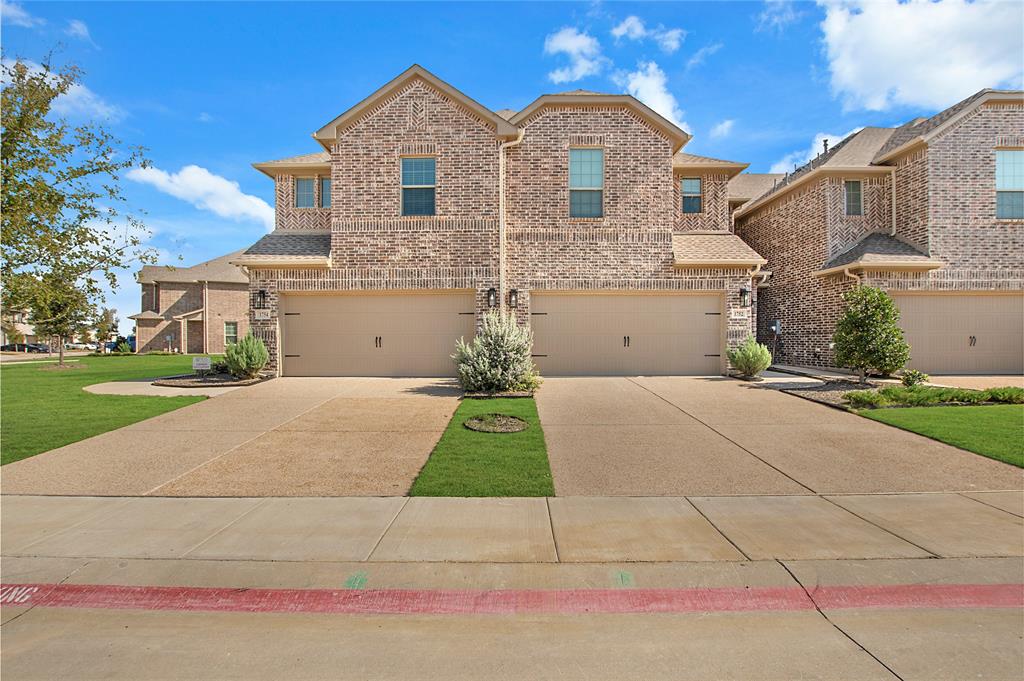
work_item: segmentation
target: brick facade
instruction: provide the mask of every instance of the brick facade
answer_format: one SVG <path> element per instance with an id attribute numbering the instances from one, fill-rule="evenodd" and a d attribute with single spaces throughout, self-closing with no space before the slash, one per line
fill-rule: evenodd
<path id="1" fill-rule="evenodd" d="M 222 354 L 225 349 L 224 323 L 230 321 L 238 323 L 238 337 L 244 336 L 249 330 L 249 301 L 248 286 L 240 283 L 214 282 L 158 282 L 142 284 L 142 310 L 160 314 L 160 319 L 136 319 L 136 334 L 137 352 L 166 351 L 212 354 Z M 203 311 L 203 320 L 183 321 L 173 317 L 198 310 Z"/>
<path id="2" fill-rule="evenodd" d="M 522 142 L 506 150 L 506 288 L 519 290 L 517 316 L 525 324 L 529 319 L 531 290 L 676 291 L 724 293 L 728 344 L 738 344 L 753 328 L 753 308 L 740 306 L 740 289 L 752 287 L 748 269 L 678 269 L 673 267 L 672 230 L 730 230 L 725 174 L 705 178 L 705 212 L 682 220 L 669 138 L 626 105 L 584 105 L 546 105 L 517 124 L 522 132 Z M 424 81 L 416 79 L 385 96 L 357 120 L 339 130 L 331 154 L 332 195 L 330 269 L 311 269 L 250 266 L 250 292 L 266 291 L 266 309 L 253 313 L 252 326 L 267 344 L 276 368 L 278 341 L 278 295 L 291 291 L 332 291 L 465 289 L 475 291 L 478 317 L 487 307 L 487 289 L 499 287 L 499 142 L 494 125 Z M 603 218 L 569 217 L 568 150 L 578 145 L 604 149 Z M 401 217 L 401 156 L 430 155 L 437 157 L 436 216 Z M 296 216 L 287 174 L 277 180 L 278 230 L 308 230 L 314 219 Z"/>
<path id="3" fill-rule="evenodd" d="M 995 220 L 995 148 L 1024 146 L 1024 108 L 1020 105 L 981 105 L 928 142 L 886 163 L 895 169 L 895 235 L 944 264 L 931 272 L 867 271 L 860 277 L 863 283 L 892 291 L 1019 291 L 1024 289 L 1024 221 Z M 851 177 L 816 180 L 736 219 L 735 231 L 768 261 L 766 268 L 774 273 L 768 287 L 759 291 L 758 338 L 771 346 L 773 339 L 767 328 L 773 319 L 782 321 L 782 336 L 776 362 L 814 366 L 834 366 L 831 337 L 841 309 L 841 294 L 857 283 L 842 273 L 822 278 L 813 276 L 827 260 L 848 248 L 866 233 L 892 230 L 891 176 Z M 864 216 L 852 217 L 843 215 L 843 179 L 862 179 L 864 190 Z"/>

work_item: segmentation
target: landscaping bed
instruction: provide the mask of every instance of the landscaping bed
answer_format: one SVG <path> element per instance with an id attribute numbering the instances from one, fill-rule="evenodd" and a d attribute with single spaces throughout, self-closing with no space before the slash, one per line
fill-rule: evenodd
<path id="1" fill-rule="evenodd" d="M 1004 387 L 981 390 L 927 386 L 918 386 L 908 387 L 896 385 L 890 385 L 877 390 L 852 390 L 843 395 L 852 409 L 870 409 L 888 407 L 917 407 L 995 404 L 1024 404 L 1024 389 L 1015 387 Z"/>
<path id="2" fill-rule="evenodd" d="M 453 496 L 470 497 L 553 496 L 554 489 L 543 432 L 533 399 L 490 398 L 462 401 L 410 490 L 410 496 Z M 528 427 L 519 432 L 480 432 L 471 430 L 464 425 L 468 420 L 494 414 L 513 417 L 526 421 Z"/>
<path id="3" fill-rule="evenodd" d="M 863 390 L 865 385 L 855 381 L 833 380 L 826 380 L 822 383 L 803 386 L 798 386 L 781 389 L 781 392 L 793 395 L 833 407 L 844 409 L 850 408 L 845 395 L 852 391 Z M 867 387 L 874 387 L 873 383 L 867 383 Z"/>
<path id="4" fill-rule="evenodd" d="M 271 376 L 264 376 L 248 379 L 240 379 L 228 373 L 212 373 L 203 375 L 191 374 L 161 378 L 152 383 L 157 386 L 176 388 L 227 387 L 238 387 L 252 385 L 266 380 L 270 380 Z"/>

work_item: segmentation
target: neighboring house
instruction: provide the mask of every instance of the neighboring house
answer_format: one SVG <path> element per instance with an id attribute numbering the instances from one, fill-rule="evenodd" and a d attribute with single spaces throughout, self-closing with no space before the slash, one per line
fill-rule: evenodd
<path id="1" fill-rule="evenodd" d="M 248 277 L 241 269 L 230 262 L 242 252 L 238 251 L 191 267 L 143 266 L 137 277 L 141 287 L 141 312 L 129 317 L 136 322 L 136 352 L 173 351 L 185 353 L 223 353 L 226 346 L 246 334 L 249 327 Z"/>
<path id="2" fill-rule="evenodd" d="M 860 283 L 881 287 L 893 295 L 901 311 L 901 324 L 911 348 L 911 366 L 932 373 L 1023 373 L 1024 364 L 1024 94 L 1018 91 L 985 90 L 928 119 L 916 119 L 898 128 L 864 128 L 741 206 L 734 214 L 735 232 L 767 259 L 771 277 L 758 294 L 758 338 L 775 349 L 778 363 L 826 366 L 835 364 L 830 340 L 841 309 L 841 295 Z M 773 322 L 781 322 L 781 335 L 772 332 Z"/>
<path id="3" fill-rule="evenodd" d="M 10 340 L 7 332 L 10 328 L 16 331 L 22 336 L 16 341 L 20 343 L 35 343 L 39 341 L 35 333 L 34 327 L 29 321 L 29 312 L 22 310 L 15 310 L 3 314 L 3 323 L 0 327 L 0 345 L 6 345 L 15 341 Z"/>
<path id="4" fill-rule="evenodd" d="M 726 371 L 726 351 L 753 331 L 753 294 L 764 259 L 731 232 L 728 184 L 746 165 L 681 153 L 691 136 L 634 98 L 581 91 L 542 96 L 521 111 L 491 111 L 416 65 L 313 134 L 324 151 L 254 165 L 276 182 L 276 230 L 231 260 L 250 271 L 253 331 L 267 342 L 273 368 L 285 375 L 437 376 L 455 373 L 451 356 L 457 338 L 471 336 L 486 309 L 511 309 L 535 333 L 534 357 L 544 375 L 710 374 Z"/>

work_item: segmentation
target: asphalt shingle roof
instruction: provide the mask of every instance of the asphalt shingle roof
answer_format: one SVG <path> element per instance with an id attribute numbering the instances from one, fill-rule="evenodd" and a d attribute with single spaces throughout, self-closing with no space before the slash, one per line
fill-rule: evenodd
<path id="1" fill-rule="evenodd" d="M 762 257 L 734 233 L 728 232 L 689 232 L 672 234 L 672 242 L 674 261 L 676 265 L 713 263 L 718 261 L 731 262 L 740 261 L 746 263 L 765 262 Z"/>
<path id="2" fill-rule="evenodd" d="M 746 201 L 755 199 L 771 189 L 785 176 L 780 173 L 743 173 L 731 179 L 727 187 L 729 201 Z"/>
<path id="3" fill-rule="evenodd" d="M 242 253 L 243 256 L 293 256 L 328 257 L 330 253 L 331 238 L 329 234 L 290 233 L 282 231 L 275 231 L 262 238 Z"/>
<path id="4" fill-rule="evenodd" d="M 904 262 L 908 263 L 927 262 L 931 260 L 928 255 L 912 245 L 886 233 L 871 233 L 864 237 L 850 248 L 834 257 L 824 264 L 823 269 L 828 269 L 845 266 L 858 262 L 868 264 L 872 262 Z"/>
<path id="5" fill-rule="evenodd" d="M 229 254 L 189 267 L 157 266 L 148 265 L 141 268 L 138 277 L 139 283 L 168 282 L 187 282 L 202 281 L 226 283 L 248 283 L 248 278 L 240 268 L 229 262 L 243 252 L 236 251 Z"/>

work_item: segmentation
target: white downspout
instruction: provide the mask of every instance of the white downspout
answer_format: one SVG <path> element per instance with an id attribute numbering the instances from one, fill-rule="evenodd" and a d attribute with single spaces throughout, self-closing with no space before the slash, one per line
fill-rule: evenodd
<path id="1" fill-rule="evenodd" d="M 845 276 L 854 280 L 859 285 L 861 284 L 861 280 L 860 276 L 852 273 L 849 267 L 846 267 L 843 272 Z"/>
<path id="2" fill-rule="evenodd" d="M 891 223 L 890 236 L 896 237 L 896 167 L 894 166 L 891 172 Z"/>
<path id="3" fill-rule="evenodd" d="M 525 130 L 520 129 L 515 140 L 499 144 L 499 280 L 498 284 L 499 310 L 504 314 L 506 303 L 506 189 L 505 185 L 506 171 L 506 159 L 505 150 L 522 142 Z"/>

